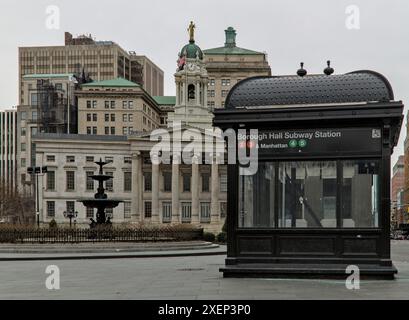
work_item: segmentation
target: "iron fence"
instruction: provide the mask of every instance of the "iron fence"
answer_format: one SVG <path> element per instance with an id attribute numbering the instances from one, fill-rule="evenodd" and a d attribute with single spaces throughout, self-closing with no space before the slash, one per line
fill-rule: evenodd
<path id="1" fill-rule="evenodd" d="M 0 243 L 68 243 L 91 242 L 144 242 L 167 241 L 180 241 L 199 240 L 203 239 L 203 229 L 193 228 L 177 228 L 169 226 L 170 227 L 125 229 L 121 228 L 69 229 L 32 228 L 0 228 Z"/>

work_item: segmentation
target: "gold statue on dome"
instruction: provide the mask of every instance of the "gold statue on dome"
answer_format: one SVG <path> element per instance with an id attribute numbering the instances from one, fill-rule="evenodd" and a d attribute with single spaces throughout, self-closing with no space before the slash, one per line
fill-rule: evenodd
<path id="1" fill-rule="evenodd" d="M 187 30 L 188 30 L 190 39 L 189 40 L 190 42 L 194 42 L 194 35 L 195 23 L 194 25 L 193 21 L 191 21 L 189 26 Z"/>

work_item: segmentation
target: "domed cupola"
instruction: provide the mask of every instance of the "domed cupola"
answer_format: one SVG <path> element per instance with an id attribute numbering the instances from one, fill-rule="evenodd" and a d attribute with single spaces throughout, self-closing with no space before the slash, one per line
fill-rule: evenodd
<path id="1" fill-rule="evenodd" d="M 203 60 L 203 53 L 200 47 L 195 44 L 194 36 L 195 24 L 191 21 L 188 29 L 190 40 L 189 38 L 189 43 L 187 44 L 181 49 L 180 54 L 180 58 L 182 57 L 191 59 L 195 59 L 197 58 L 201 60 Z"/>
<path id="2" fill-rule="evenodd" d="M 212 122 L 213 114 L 207 103 L 208 89 L 208 76 L 205 64 L 203 60 L 203 53 L 199 46 L 195 44 L 194 36 L 195 24 L 191 21 L 188 29 L 189 37 L 189 43 L 182 48 L 178 55 L 177 66 L 175 75 L 176 93 L 176 101 L 174 111 L 168 114 L 168 125 L 171 126 L 178 123 L 204 129 L 212 127 Z"/>

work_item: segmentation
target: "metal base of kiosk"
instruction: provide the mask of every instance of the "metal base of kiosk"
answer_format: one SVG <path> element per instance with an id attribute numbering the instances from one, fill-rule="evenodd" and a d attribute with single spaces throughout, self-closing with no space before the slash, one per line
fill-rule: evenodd
<path id="1" fill-rule="evenodd" d="M 281 264 L 246 264 L 228 265 L 220 269 L 220 270 L 225 278 L 310 278 L 319 278 L 346 279 L 352 272 L 346 272 L 348 265 L 338 264 Z M 371 279 L 394 280 L 394 275 L 398 272 L 394 265 L 386 266 L 364 264 L 355 265 L 359 268 L 360 279 Z"/>

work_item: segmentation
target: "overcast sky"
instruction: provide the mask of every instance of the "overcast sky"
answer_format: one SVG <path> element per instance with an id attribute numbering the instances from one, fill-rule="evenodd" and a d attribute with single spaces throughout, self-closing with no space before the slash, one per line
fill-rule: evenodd
<path id="1" fill-rule="evenodd" d="M 409 81 L 409 0 L 399 0 L 332 1 L 324 0 L 295 1 L 287 0 L 277 1 L 259 0 L 141 0 L 0 0 L 0 34 L 1 38 L 0 81 L 0 109 L 9 108 L 17 104 L 18 90 L 18 46 L 63 45 L 65 30 L 75 35 L 89 33 L 98 40 L 112 40 L 124 48 L 147 56 L 165 71 L 165 95 L 175 95 L 173 74 L 176 68 L 177 53 L 188 40 L 187 27 L 190 20 L 194 20 L 196 27 L 196 43 L 203 49 L 222 46 L 224 42 L 224 30 L 231 25 L 237 30 L 237 46 L 267 52 L 273 75 L 294 74 L 302 60 L 309 73 L 321 73 L 327 59 L 331 60 L 336 74 L 361 69 L 372 69 L 385 75 L 391 83 L 397 100 L 409 101 L 407 85 Z M 55 4 L 60 10 L 60 30 L 48 29 L 46 25 L 47 17 L 46 8 Z M 345 8 L 354 4 L 359 10 L 360 29 L 348 29 L 345 24 L 349 16 Z M 399 145 L 394 154 L 393 162 L 398 154 L 403 153 L 403 140 L 406 135 L 405 125 L 402 129 Z"/>

